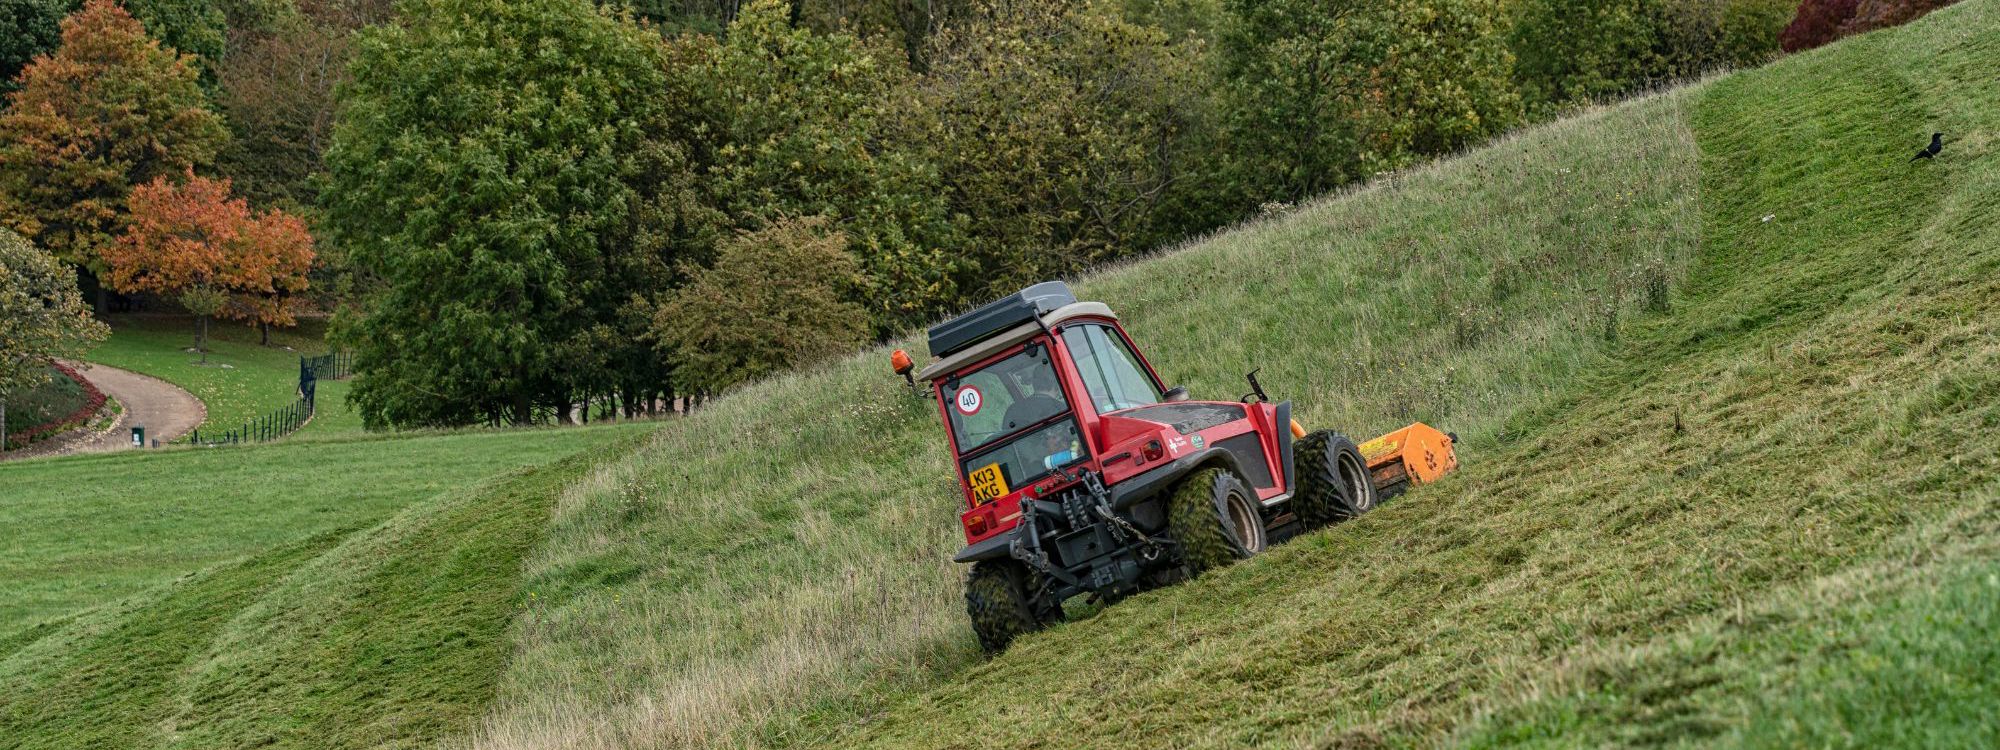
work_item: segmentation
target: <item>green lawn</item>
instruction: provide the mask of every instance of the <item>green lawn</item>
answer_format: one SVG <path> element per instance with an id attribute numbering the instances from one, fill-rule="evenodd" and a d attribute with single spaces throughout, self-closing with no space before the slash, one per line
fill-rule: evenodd
<path id="1" fill-rule="evenodd" d="M 0 545 L 0 637 L 120 599 L 210 566 L 331 530 L 369 526 L 420 499 L 473 486 L 486 477 L 520 467 L 537 465 L 619 439 L 624 433 L 653 429 L 648 423 L 566 430 L 487 431 L 407 437 L 285 442 L 243 447 L 149 451 L 0 463 L 0 528 L 9 529 Z"/>
<path id="2" fill-rule="evenodd" d="M 310 422 L 293 436 L 335 436 L 359 434 L 366 431 L 361 416 L 346 400 L 351 380 L 319 380 L 316 386 L 316 411 Z"/>
<path id="3" fill-rule="evenodd" d="M 2000 2 L 1966 2 L 1903 29 L 1877 33 L 1714 82 L 1697 92 L 1692 123 L 1700 145 L 1702 250 L 1671 314 L 1628 321 L 1616 356 L 1510 426 L 1509 435 L 1455 477 L 1374 514 L 1190 585 L 1145 596 L 1026 642 L 930 691 L 913 691 L 886 707 L 818 706 L 808 743 L 883 747 L 1511 745 L 1549 746 L 1990 747 L 2000 740 L 1991 712 L 2000 701 L 1992 627 L 2000 601 L 1994 556 L 2000 525 L 2000 209 L 2000 163 L 1988 134 L 2000 125 Z M 1965 134 L 1937 164 L 1905 163 L 1931 130 Z"/>
<path id="4" fill-rule="evenodd" d="M 89 355 L 87 359 L 157 377 L 187 389 L 206 404 L 208 415 L 200 430 L 230 430 L 291 404 L 296 398 L 300 356 L 317 356 L 326 352 L 322 321 L 306 320 L 294 329 L 273 329 L 270 345 L 260 345 L 256 329 L 220 320 L 210 324 L 207 364 L 201 364 L 201 355 L 192 351 L 195 322 L 186 316 L 137 314 L 111 316 L 112 336 Z M 332 411 L 323 424 L 309 424 L 306 430 L 318 435 L 360 433 L 360 420 L 344 404 L 345 384 L 329 388 L 330 383 L 320 386 L 319 407 Z"/>
<path id="5" fill-rule="evenodd" d="M 351 523 L 291 540 L 173 580 L 111 608 L 85 613 L 74 622 L 0 659 L 0 732 L 9 747 L 418 747 L 469 727 L 489 700 L 510 648 L 505 631 L 515 611 L 531 599 L 520 589 L 519 558 L 533 547 L 562 488 L 585 478 L 597 462 L 629 452 L 648 432 L 628 426 L 567 431 L 562 449 L 547 460 L 480 480 L 469 480 L 383 519 Z M 474 452 L 493 435 L 436 438 Z"/>

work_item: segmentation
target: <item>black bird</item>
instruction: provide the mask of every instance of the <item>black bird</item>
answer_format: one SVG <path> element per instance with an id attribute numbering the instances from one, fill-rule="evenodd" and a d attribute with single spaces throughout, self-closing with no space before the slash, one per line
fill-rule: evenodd
<path id="1" fill-rule="evenodd" d="M 1918 151 L 1916 155 L 1911 159 L 1911 163 L 1920 160 L 1931 159 L 1941 152 L 1942 144 L 1942 133 L 1934 133 L 1929 146 Z"/>

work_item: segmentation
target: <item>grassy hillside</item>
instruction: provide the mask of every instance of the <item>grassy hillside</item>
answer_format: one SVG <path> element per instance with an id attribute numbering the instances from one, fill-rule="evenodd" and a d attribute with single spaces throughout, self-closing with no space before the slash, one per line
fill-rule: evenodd
<path id="1" fill-rule="evenodd" d="M 962 611 L 954 481 L 934 409 L 890 375 L 884 350 L 758 385 L 666 425 L 317 443 L 45 461 L 0 468 L 10 529 L 0 583 L 27 605 L 0 634 L 0 735 L 9 747 L 477 746 L 494 748 L 740 746 L 970 747 L 1728 744 L 1993 746 L 2000 684 L 2000 340 L 2000 93 L 2000 0 L 1970 0 L 1912 25 L 1519 134 L 1487 148 L 1079 282 L 1082 294 L 1112 303 L 1163 374 L 1204 397 L 1234 397 L 1250 368 L 1308 424 L 1369 436 L 1418 418 L 1460 433 L 1466 469 L 1368 516 L 1187 584 L 1091 610 L 990 660 L 977 653 Z M 294 498 L 273 466 L 306 483 L 337 470 L 368 477 L 343 487 L 406 487 L 399 499 Z M 1955 135 L 1937 163 L 1905 163 L 1933 128 Z M 166 475 L 187 486 L 144 497 Z"/>
<path id="2" fill-rule="evenodd" d="M 886 352 L 874 352 L 820 372 L 784 378 L 730 397 L 664 431 L 659 444 L 613 469 L 608 482 L 561 509 L 545 546 L 530 563 L 531 587 L 544 594 L 514 628 L 519 650 L 482 740 L 497 747 L 814 743 L 907 690 L 934 684 L 981 661 L 963 617 L 960 568 L 947 559 L 958 544 L 957 493 L 933 405 L 912 396 L 888 370 Z M 1164 375 L 1208 397 L 1234 398 L 1251 367 L 1277 397 L 1297 400 L 1303 421 L 1370 435 L 1419 418 L 1454 429 L 1468 440 L 1468 461 L 1486 461 L 1512 414 L 1546 401 L 1598 361 L 1613 322 L 1645 314 L 1646 286 L 1668 284 L 1685 272 L 1699 234 L 1696 149 L 1686 119 L 1687 96 L 1675 94 L 1540 129 L 1464 158 L 1082 282 L 1081 293 L 1111 302 Z"/>
<path id="3" fill-rule="evenodd" d="M 1084 294 L 1112 302 L 1164 373 L 1202 395 L 1232 397 L 1252 366 L 1311 423 L 1369 435 L 1416 417 L 1464 435 L 1468 471 L 1381 512 L 1210 578 L 1093 613 L 982 662 L 962 621 L 952 479 L 931 407 L 903 393 L 878 354 L 745 391 L 680 424 L 559 513 L 545 548 L 529 563 L 533 588 L 550 593 L 516 623 L 517 656 L 477 744 L 493 747 L 747 745 L 1070 746 L 1697 741 L 1734 730 L 1744 742 L 1839 742 L 1844 724 L 1772 721 L 1739 731 L 1743 717 L 1874 700 L 1922 667 L 1914 661 L 1835 690 L 1766 695 L 1762 676 L 1782 664 L 1797 678 L 1922 650 L 1884 622 L 1910 622 L 1986 592 L 1972 548 L 1922 542 L 1975 539 L 1992 516 L 1994 311 L 1991 130 L 1999 5 L 1988 0 L 1752 72 L 1531 131 L 1488 149 L 1081 283 Z M 1958 641 L 1989 620 L 1970 616 L 1927 632 L 1959 698 L 1983 694 L 1974 670 L 1992 652 Z M 1869 626 L 1830 641 L 1784 613 L 1821 615 L 1820 597 L 1884 608 L 1838 615 Z M 1888 561 L 1931 562 L 1956 589 L 1876 589 Z M 1933 127 L 1961 135 L 1938 164 L 1904 163 Z M 1870 716 L 1942 715 L 1941 732 L 1973 730 L 1965 704 L 1921 714 L 1898 702 Z"/>
<path id="4" fill-rule="evenodd" d="M 1991 80 L 2000 70 L 2000 4 L 1977 1 L 1898 32 L 1874 35 L 1711 84 L 1695 100 L 1705 238 L 1686 291 L 1669 315 L 1640 319 L 1623 330 L 1617 356 L 1518 425 L 1521 437 L 1478 459 L 1456 478 L 1379 513 L 1190 586 L 1159 593 L 1032 641 L 884 714 L 831 727 L 853 744 L 911 746 L 1549 745 L 1990 746 L 2000 739 L 1989 713 L 2000 697 L 1990 625 L 2000 613 L 1994 532 L 2000 531 L 2000 247 L 2000 167 L 1989 136 L 2000 115 Z M 1962 135 L 1938 164 L 1907 165 L 1908 152 L 1933 128 Z"/>

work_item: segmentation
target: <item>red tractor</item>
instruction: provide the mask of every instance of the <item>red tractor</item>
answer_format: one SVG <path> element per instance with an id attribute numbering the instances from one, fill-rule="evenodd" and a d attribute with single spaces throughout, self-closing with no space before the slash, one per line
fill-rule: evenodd
<path id="1" fill-rule="evenodd" d="M 943 417 L 967 505 L 961 519 L 967 542 L 954 561 L 972 564 L 966 590 L 969 613 L 982 646 L 997 653 L 1014 638 L 1063 618 L 1062 602 L 1084 593 L 1109 601 L 1256 555 L 1271 544 L 1366 512 L 1411 484 L 1430 481 L 1455 468 L 1454 438 L 1418 423 L 1360 446 L 1332 430 L 1307 433 L 1292 419 L 1290 402 L 1271 403 L 1251 372 L 1248 392 L 1238 401 L 1193 401 L 1182 387 L 1167 388 L 1104 303 L 1078 301 L 1064 283 L 1046 281 L 929 329 L 929 349 L 938 359 L 913 376 L 930 384 Z M 891 358 L 897 372 L 910 379 L 913 362 L 900 350 Z"/>

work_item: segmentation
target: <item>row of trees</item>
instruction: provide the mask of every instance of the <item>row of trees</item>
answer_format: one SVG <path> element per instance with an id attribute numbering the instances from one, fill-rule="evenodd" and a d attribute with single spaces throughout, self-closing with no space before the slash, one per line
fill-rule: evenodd
<path id="1" fill-rule="evenodd" d="M 284 325 L 309 288 L 338 313 L 333 334 L 358 354 L 355 399 L 370 423 L 437 425 L 571 418 L 580 403 L 614 401 L 629 412 L 666 397 L 704 394 L 919 324 L 1025 284 L 1151 250 L 1252 214 L 1458 149 L 1563 108 L 1771 56 L 1794 0 L 836 0 L 645 0 L 607 8 L 576 0 L 292 0 L 129 0 L 130 14 L 109 0 L 3 0 L 21 31 L 0 42 L 0 70 L 15 88 L 0 119 L 0 220 L 111 288 L 162 292 L 199 314 Z"/>
<path id="2" fill-rule="evenodd" d="M 1774 50 L 1782 15 L 1740 10 L 1777 8 L 1784 0 L 1713 0 L 1699 11 L 1658 0 L 1623 0 L 1597 25 L 1581 24 L 1555 0 L 1226 0 L 1220 3 L 991 0 L 917 5 L 856 3 L 837 12 L 771 0 L 598 10 L 576 0 L 412 0 L 397 23 L 362 32 L 326 159 L 325 228 L 348 262 L 359 294 L 336 330 L 358 352 L 355 400 L 371 422 L 420 425 L 569 418 L 576 404 L 614 397 L 629 409 L 665 396 L 706 393 L 906 328 L 1027 283 L 1139 253 L 1233 221 L 1265 203 L 1294 201 L 1475 142 L 1564 103 L 1636 89 L 1713 64 L 1758 62 Z M 1658 60 L 1516 66 L 1525 46 L 1546 62 L 1555 39 L 1576 34 L 1626 38 L 1593 41 L 1606 50 L 1666 50 Z M 1759 32 L 1766 43 L 1724 48 Z"/>

